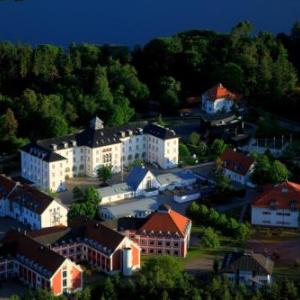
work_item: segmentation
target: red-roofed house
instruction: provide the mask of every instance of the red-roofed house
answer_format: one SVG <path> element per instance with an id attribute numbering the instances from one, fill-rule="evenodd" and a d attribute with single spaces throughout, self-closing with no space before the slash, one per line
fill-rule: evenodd
<path id="1" fill-rule="evenodd" d="M 70 293 L 78 291 L 82 289 L 83 282 L 82 275 L 82 270 L 80 266 L 70 260 L 39 243 L 28 236 L 20 232 L 12 230 L 6 233 L 6 234 L 1 242 L 0 255 L 0 281 L 3 280 L 16 278 L 31 288 L 38 288 L 51 290 L 55 296 L 65 293 Z"/>
<path id="2" fill-rule="evenodd" d="M 138 243 L 142 250 L 142 255 L 155 254 L 165 254 L 185 257 L 188 249 L 192 224 L 191 220 L 173 210 L 166 205 L 161 205 L 157 211 L 151 214 L 148 218 L 141 221 L 135 218 L 123 218 L 118 225 L 118 230 L 124 233 L 136 242 Z"/>
<path id="3" fill-rule="evenodd" d="M 266 186 L 264 190 L 252 203 L 252 209 L 251 224 L 256 225 L 273 226 L 284 227 L 299 228 L 300 195 L 300 185 L 292 182 L 287 181 L 280 184 Z"/>
<path id="4" fill-rule="evenodd" d="M 213 114 L 219 112 L 227 112 L 231 111 L 236 102 L 240 97 L 236 94 L 230 91 L 226 88 L 220 83 L 215 86 L 207 91 L 202 95 L 202 108 L 205 112 L 209 114 Z"/>
<path id="5" fill-rule="evenodd" d="M 221 156 L 220 158 L 223 163 L 223 167 L 224 173 L 227 176 L 233 181 L 234 181 L 243 185 L 247 185 L 248 184 L 252 185 L 250 178 L 252 173 L 253 173 L 255 166 L 255 160 L 252 158 L 241 153 L 240 153 L 228 148 L 224 152 Z"/>

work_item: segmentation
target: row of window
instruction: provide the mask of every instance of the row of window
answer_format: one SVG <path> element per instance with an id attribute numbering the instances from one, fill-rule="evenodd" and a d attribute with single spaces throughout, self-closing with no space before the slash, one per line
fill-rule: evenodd
<path id="1" fill-rule="evenodd" d="M 290 213 L 277 212 L 276 215 L 281 216 L 289 216 L 292 214 Z M 273 213 L 269 211 L 263 211 L 262 214 L 265 215 L 270 215 Z"/>
<path id="2" fill-rule="evenodd" d="M 177 242 L 164 241 L 158 240 L 153 240 L 141 239 L 140 241 L 140 245 L 143 246 L 148 246 L 146 245 L 161 247 L 178 247 L 179 245 L 179 243 Z"/>
<path id="3" fill-rule="evenodd" d="M 161 249 L 152 249 L 154 248 L 146 249 L 142 248 L 142 251 L 141 249 L 142 254 L 156 254 L 160 255 L 158 254 L 171 255 L 177 256 L 179 255 L 179 251 L 175 250 L 174 251 Z"/>

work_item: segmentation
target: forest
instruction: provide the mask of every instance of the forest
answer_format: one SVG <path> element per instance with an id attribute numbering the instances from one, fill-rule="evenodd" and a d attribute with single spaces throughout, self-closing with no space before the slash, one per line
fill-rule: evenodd
<path id="1" fill-rule="evenodd" d="M 85 44 L 72 44 L 65 49 L 54 45 L 41 45 L 34 47 L 24 44 L 0 43 L 0 143 L 2 151 L 11 152 L 27 141 L 56 136 L 61 136 L 87 125 L 89 119 L 97 114 L 109 126 L 116 126 L 146 117 L 153 108 L 153 102 L 157 112 L 165 115 L 175 115 L 187 97 L 198 96 L 219 81 L 248 100 L 249 105 L 279 114 L 297 120 L 300 107 L 300 91 L 297 87 L 300 70 L 300 22 L 294 24 L 289 34 L 280 34 L 276 36 L 267 32 L 254 33 L 254 26 L 248 22 L 240 22 L 229 33 L 223 34 L 212 31 L 194 30 L 179 33 L 171 37 L 153 39 L 143 46 L 137 46 L 132 49 L 121 46 Z"/>

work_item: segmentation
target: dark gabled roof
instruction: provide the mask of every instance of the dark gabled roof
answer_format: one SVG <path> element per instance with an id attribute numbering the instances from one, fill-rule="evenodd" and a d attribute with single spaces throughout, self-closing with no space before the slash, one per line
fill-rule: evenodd
<path id="1" fill-rule="evenodd" d="M 10 178 L 5 176 L 6 175 L 0 174 L 0 199 L 2 198 L 6 198 L 11 191 L 13 190 L 16 185 L 16 182 Z"/>
<path id="2" fill-rule="evenodd" d="M 72 231 L 74 230 L 82 234 L 82 238 L 87 238 L 95 241 L 101 245 L 107 247 L 111 250 L 111 253 L 113 253 L 125 237 L 125 236 L 109 228 L 104 225 L 99 221 L 94 220 L 84 217 L 76 217 L 72 222 Z"/>
<path id="3" fill-rule="evenodd" d="M 153 123 L 146 125 L 144 128 L 144 133 L 153 135 L 154 136 L 160 139 L 166 140 L 169 139 L 177 138 L 179 136 L 177 135 L 176 135 L 175 131 L 168 128 L 166 128 L 154 123 Z"/>
<path id="4" fill-rule="evenodd" d="M 24 234 L 14 230 L 10 230 L 4 237 L 2 241 L 2 246 L 0 249 L 1 255 L 5 256 L 9 255 L 21 262 L 28 265 L 39 273 L 48 278 L 51 278 L 54 273 L 55 273 L 65 260 L 65 258 L 39 243 L 28 236 L 24 235 Z"/>
<path id="5" fill-rule="evenodd" d="M 70 227 L 58 226 L 49 228 L 45 228 L 40 230 L 29 233 L 30 236 L 37 241 L 45 245 L 52 245 L 70 241 L 75 241 L 79 239 L 84 242 L 94 241 L 103 247 L 106 247 L 106 253 L 110 254 L 114 252 L 118 246 L 123 240 L 125 236 L 106 226 L 99 221 L 93 220 L 86 217 L 78 216 L 70 222 Z"/>
<path id="6" fill-rule="evenodd" d="M 73 147 L 73 143 L 79 146 L 87 146 L 93 148 L 121 143 L 121 138 L 132 135 L 139 135 L 144 132 L 155 136 L 161 139 L 169 139 L 178 137 L 174 131 L 160 126 L 156 124 L 150 124 L 146 121 L 137 122 L 128 124 L 121 127 L 108 127 L 100 128 L 102 127 L 94 124 L 98 121 L 93 119 L 89 127 L 76 133 L 61 137 L 39 140 L 34 143 L 29 143 L 19 149 L 46 161 L 51 162 L 67 159 L 53 151 Z"/>
<path id="7" fill-rule="evenodd" d="M 137 189 L 139 185 L 143 180 L 149 171 L 147 168 L 138 166 L 134 166 L 128 175 L 126 180 L 127 184 L 133 188 L 135 190 Z"/>
<path id="8" fill-rule="evenodd" d="M 111 145 L 116 144 L 121 142 L 120 139 L 123 134 L 123 137 L 129 136 L 131 134 L 137 135 L 142 133 L 142 128 L 148 123 L 143 121 L 141 122 L 137 122 L 125 125 L 121 127 L 110 127 L 98 128 L 93 125 L 91 128 L 91 126 L 74 134 L 61 137 L 42 140 L 37 141 L 37 144 L 50 151 L 54 151 L 52 145 L 56 145 L 57 149 L 64 149 L 66 143 L 66 148 L 72 147 L 74 141 L 76 145 L 81 146 L 98 147 Z"/>
<path id="9" fill-rule="evenodd" d="M 18 203 L 21 206 L 25 207 L 31 211 L 41 215 L 46 209 L 55 199 L 52 197 L 42 192 L 37 189 L 26 184 L 21 184 L 17 182 L 10 178 L 0 174 L 0 197 L 3 196 L 8 198 L 8 200 Z"/>
<path id="10" fill-rule="evenodd" d="M 36 143 L 30 143 L 28 144 L 23 146 L 19 149 L 22 151 L 29 153 L 34 156 L 47 162 L 53 162 L 57 161 L 66 160 L 66 158 L 40 145 Z"/>
<path id="11" fill-rule="evenodd" d="M 52 245 L 63 238 L 70 232 L 70 228 L 65 226 L 52 226 L 54 227 L 41 228 L 43 229 L 28 232 L 27 235 L 36 241 L 46 246 Z"/>
<path id="12" fill-rule="evenodd" d="M 248 271 L 252 272 L 255 271 L 257 275 L 266 275 L 270 274 L 271 275 L 273 271 L 274 263 L 271 259 L 261 254 L 257 253 L 249 252 L 250 253 L 244 252 L 239 252 L 235 253 L 230 253 L 225 255 L 222 266 L 222 271 L 225 273 L 234 273 L 239 270 L 242 271 Z"/>
<path id="13" fill-rule="evenodd" d="M 124 217 L 117 220 L 117 230 L 123 232 L 121 231 L 132 230 L 137 230 L 142 227 L 147 220 L 147 218 L 142 218 L 128 217 Z"/>
<path id="14" fill-rule="evenodd" d="M 19 185 L 21 186 L 17 186 L 15 190 L 9 195 L 8 199 L 11 201 L 15 202 L 24 207 L 38 214 L 42 214 L 47 208 L 55 199 L 48 195 L 41 192 L 35 188 L 31 187 L 27 185 Z"/>

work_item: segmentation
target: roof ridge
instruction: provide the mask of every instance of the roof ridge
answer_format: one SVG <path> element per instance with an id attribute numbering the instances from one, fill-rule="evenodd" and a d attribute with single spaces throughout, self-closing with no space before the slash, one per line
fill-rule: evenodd
<path id="1" fill-rule="evenodd" d="M 170 212 L 168 212 L 168 214 L 171 218 L 173 222 L 177 228 L 177 230 L 178 228 L 180 232 L 184 237 L 185 233 L 186 232 L 182 232 L 178 225 L 173 218 L 174 217 L 170 214 L 173 213 L 177 215 L 177 216 L 182 218 L 186 219 L 187 222 L 188 219 L 186 217 L 171 209 L 170 208 Z"/>

